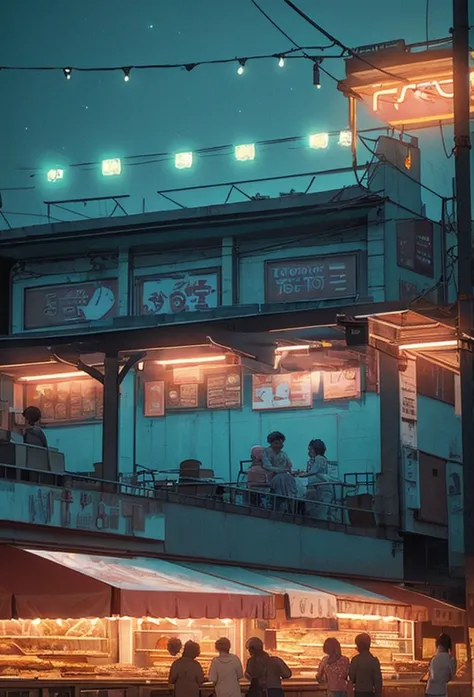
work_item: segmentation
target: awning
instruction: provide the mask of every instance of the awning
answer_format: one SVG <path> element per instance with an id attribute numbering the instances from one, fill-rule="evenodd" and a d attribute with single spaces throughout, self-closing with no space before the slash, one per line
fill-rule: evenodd
<path id="1" fill-rule="evenodd" d="M 250 570 L 245 568 L 206 564 L 207 563 L 188 563 L 188 568 L 211 575 L 216 578 L 234 580 L 249 587 L 271 594 L 284 596 L 287 606 L 288 613 L 291 618 L 337 618 L 337 601 L 334 594 L 315 588 L 309 588 L 276 575 L 271 572 Z"/>
<path id="2" fill-rule="evenodd" d="M 428 618 L 428 613 L 425 607 L 413 606 L 407 599 L 403 601 L 387 593 L 379 593 L 338 579 L 325 576 L 316 576 L 312 574 L 304 574 L 284 572 L 277 572 L 279 576 L 295 583 L 299 583 L 306 587 L 332 593 L 337 599 L 337 608 L 338 616 L 345 615 L 353 615 L 377 617 L 396 617 L 402 620 L 413 620 L 420 623 Z"/>
<path id="3" fill-rule="evenodd" d="M 2 571 L 0 593 L 0 620 L 15 617 L 23 619 L 50 618 L 108 617 L 115 615 L 134 617 L 172 617 L 180 619 L 219 618 L 255 618 L 268 619 L 275 615 L 275 601 L 272 595 L 228 581 L 222 581 L 160 559 L 133 558 L 129 559 L 58 552 L 19 549 L 0 544 L 0 567 Z"/>
<path id="4" fill-rule="evenodd" d="M 0 619 L 10 619 L 14 617 L 25 619 L 46 618 L 61 618 L 102 617 L 111 615 L 112 599 L 112 588 L 107 584 L 79 573 L 75 570 L 59 566 L 36 554 L 31 554 L 21 549 L 0 544 L 0 581 L 2 585 L 0 592 Z"/>
<path id="5" fill-rule="evenodd" d="M 88 581 L 100 582 L 106 589 L 112 589 L 112 605 L 109 612 L 100 614 L 94 612 L 94 616 L 108 616 L 112 614 L 134 617 L 171 617 L 180 619 L 195 618 L 260 618 L 265 619 L 273 617 L 275 612 L 274 598 L 271 594 L 244 586 L 232 580 L 223 581 L 186 567 L 159 559 L 137 558 L 129 559 L 62 552 L 27 550 L 27 554 L 50 565 L 48 575 L 66 571 L 74 573 Z M 52 617 L 65 616 L 55 613 L 56 597 L 51 592 L 48 613 L 43 607 L 41 613 L 33 613 L 35 617 Z M 92 616 L 88 607 L 88 596 L 84 592 L 81 607 L 73 617 Z M 35 585 L 31 584 L 30 592 L 34 598 Z"/>
<path id="6" fill-rule="evenodd" d="M 396 585 L 383 582 L 365 581 L 360 583 L 361 586 L 373 592 L 382 593 L 388 595 L 398 602 L 403 603 L 410 603 L 413 607 L 424 608 L 427 613 L 425 620 L 430 620 L 434 625 L 447 627 L 464 626 L 465 610 L 419 592 Z"/>

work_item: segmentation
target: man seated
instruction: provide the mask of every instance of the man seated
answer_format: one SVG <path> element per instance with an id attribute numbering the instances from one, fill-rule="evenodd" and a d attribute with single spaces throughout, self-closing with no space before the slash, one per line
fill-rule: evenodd
<path id="1" fill-rule="evenodd" d="M 42 416 L 39 408 L 35 406 L 29 406 L 24 410 L 23 414 L 26 424 L 23 436 L 23 440 L 25 444 L 33 445 L 47 448 L 48 446 L 47 440 L 43 430 L 42 429 L 39 424 Z"/>

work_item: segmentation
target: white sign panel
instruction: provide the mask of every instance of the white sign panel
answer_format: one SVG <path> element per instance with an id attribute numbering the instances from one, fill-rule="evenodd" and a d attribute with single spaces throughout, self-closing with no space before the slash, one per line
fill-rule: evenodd
<path id="1" fill-rule="evenodd" d="M 337 601 L 336 597 L 326 593 L 310 592 L 312 591 L 305 592 L 293 591 L 288 594 L 290 614 L 290 618 L 336 618 L 337 614 Z"/>
<path id="2" fill-rule="evenodd" d="M 139 314 L 149 315 L 172 314 L 194 311 L 204 311 L 216 308 L 220 305 L 220 284 L 219 269 L 206 270 L 186 271 L 160 275 L 142 280 L 139 295 Z"/>
<path id="3" fill-rule="evenodd" d="M 419 463 L 417 450 L 406 446 L 404 446 L 402 450 L 403 462 L 403 470 L 405 485 L 405 502 L 406 508 L 415 510 L 421 507 L 420 497 Z"/>
<path id="4" fill-rule="evenodd" d="M 417 391 L 416 368 L 416 361 L 408 358 L 406 371 L 400 371 L 399 375 L 400 387 L 400 403 L 401 417 L 402 419 L 415 421 L 417 420 Z"/>

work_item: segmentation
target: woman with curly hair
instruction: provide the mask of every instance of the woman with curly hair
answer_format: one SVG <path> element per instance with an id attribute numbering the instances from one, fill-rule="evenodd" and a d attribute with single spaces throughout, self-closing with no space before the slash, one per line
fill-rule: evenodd
<path id="1" fill-rule="evenodd" d="M 327 683 L 329 697 L 347 697 L 348 689 L 349 659 L 342 655 L 340 643 L 336 638 L 329 638 L 324 642 L 323 651 L 326 654 L 320 665 L 316 676 L 317 680 Z"/>
<path id="2" fill-rule="evenodd" d="M 286 439 L 285 435 L 278 431 L 273 431 L 267 437 L 268 447 L 264 449 L 262 457 L 262 463 L 265 470 L 269 472 L 271 476 L 275 476 L 277 474 L 289 472 L 292 468 L 292 463 L 289 457 L 283 449 L 284 444 Z"/>

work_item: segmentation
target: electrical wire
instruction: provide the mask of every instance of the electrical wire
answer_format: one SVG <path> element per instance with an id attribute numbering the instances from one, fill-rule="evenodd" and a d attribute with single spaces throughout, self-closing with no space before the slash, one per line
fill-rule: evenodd
<path id="1" fill-rule="evenodd" d="M 321 58 L 313 57 L 308 55 L 305 49 L 300 46 L 286 31 L 279 26 L 259 4 L 256 0 L 250 0 L 255 7 L 270 23 L 278 31 L 288 40 L 292 43 L 297 51 L 301 51 L 303 56 L 304 57 L 318 64 L 320 70 L 338 84 L 341 82 L 326 69 L 321 66 Z M 330 49 L 336 44 L 333 42 L 326 48 Z"/>
<path id="2" fill-rule="evenodd" d="M 188 73 L 200 66 L 222 65 L 234 63 L 243 64 L 250 61 L 257 61 L 273 59 L 306 59 L 313 60 L 317 58 L 306 53 L 299 55 L 294 54 L 303 51 L 317 51 L 324 52 L 332 46 L 307 46 L 302 48 L 291 41 L 295 47 L 274 53 L 238 56 L 225 58 L 196 61 L 183 63 L 155 64 L 147 64 L 103 66 L 93 66 L 89 67 L 79 66 L 60 66 L 56 65 L 48 66 L 43 65 L 37 66 L 0 65 L 0 71 L 37 72 L 61 71 L 68 80 L 72 77 L 73 72 L 93 73 L 98 72 L 124 72 L 124 78 L 130 78 L 131 71 L 185 69 Z M 340 59 L 341 55 L 325 55 L 318 58 L 327 58 Z"/>
<path id="3" fill-rule="evenodd" d="M 290 0 L 284 0 L 285 4 L 288 6 L 313 27 L 335 45 L 337 45 L 344 53 L 348 53 L 352 57 L 356 58 L 373 69 L 399 81 L 409 83 L 408 79 L 379 67 L 369 61 L 362 55 L 344 44 L 320 25 L 313 20 Z"/>
<path id="4" fill-rule="evenodd" d="M 444 134 L 443 125 L 441 121 L 440 120 L 439 125 L 441 141 L 446 158 L 449 159 L 453 156 L 455 151 L 454 146 L 452 149 L 450 153 L 449 152 L 446 145 Z"/>

